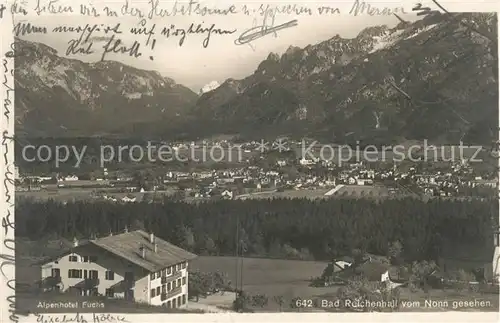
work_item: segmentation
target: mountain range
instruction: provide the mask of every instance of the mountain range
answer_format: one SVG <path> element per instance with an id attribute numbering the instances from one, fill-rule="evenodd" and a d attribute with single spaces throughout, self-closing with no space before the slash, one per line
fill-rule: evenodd
<path id="1" fill-rule="evenodd" d="M 469 142 L 487 144 L 498 139 L 498 91 L 497 14 L 470 13 L 446 14 L 435 13 L 412 23 L 403 21 L 395 27 L 376 26 L 363 29 L 356 38 L 346 39 L 338 35 L 317 44 L 300 48 L 292 46 L 282 55 L 271 53 L 257 68 L 253 74 L 241 80 L 229 79 L 221 84 L 213 82 L 203 88 L 199 95 L 156 72 L 139 70 L 116 62 L 108 61 L 91 64 L 59 57 L 54 49 L 41 44 L 18 40 L 20 46 L 29 48 L 28 54 L 16 59 L 16 112 L 20 119 L 19 130 L 31 136 L 80 136 L 100 134 L 127 136 L 170 136 L 181 133 L 192 138 L 228 133 L 256 139 L 266 135 L 308 136 L 338 142 L 364 141 L 389 142 L 426 139 L 447 143 Z"/>
<path id="2" fill-rule="evenodd" d="M 168 125 L 177 121 L 186 110 L 186 107 L 194 105 L 199 96 L 193 91 L 169 78 L 161 76 L 158 72 L 137 69 L 115 61 L 105 61 L 94 63 L 85 63 L 81 61 L 58 56 L 56 50 L 43 44 L 17 39 L 16 49 L 22 53 L 15 61 L 16 119 L 20 122 L 15 132 L 32 136 L 89 136 L 115 134 L 126 136 L 139 135 L 148 129 L 152 123 Z"/>

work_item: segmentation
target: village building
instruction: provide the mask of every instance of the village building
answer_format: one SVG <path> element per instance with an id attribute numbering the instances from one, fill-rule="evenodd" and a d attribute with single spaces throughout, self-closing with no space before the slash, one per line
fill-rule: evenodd
<path id="1" fill-rule="evenodd" d="M 123 233 L 90 240 L 80 243 L 76 239 L 72 248 L 57 257 L 43 262 L 41 268 L 42 288 L 74 293 L 81 296 L 96 296 L 100 295 L 112 298 L 119 298 L 152 305 L 161 305 L 172 308 L 179 308 L 186 307 L 188 298 L 188 263 L 197 256 L 166 241 L 140 230 Z"/>

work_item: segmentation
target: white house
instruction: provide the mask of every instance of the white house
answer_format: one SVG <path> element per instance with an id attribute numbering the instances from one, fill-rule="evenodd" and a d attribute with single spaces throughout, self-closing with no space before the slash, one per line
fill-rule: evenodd
<path id="1" fill-rule="evenodd" d="M 124 203 L 125 202 L 129 203 L 136 202 L 136 197 L 132 196 L 126 196 L 121 199 Z"/>
<path id="2" fill-rule="evenodd" d="M 63 181 L 77 181 L 79 180 L 78 176 L 74 175 L 69 175 L 65 177 L 64 176 Z"/>
<path id="3" fill-rule="evenodd" d="M 277 160 L 276 162 L 278 166 L 282 167 L 287 165 L 287 164 L 286 160 Z"/>
<path id="4" fill-rule="evenodd" d="M 362 186 L 367 185 L 371 185 L 373 184 L 373 180 L 369 179 L 356 179 L 356 185 Z"/>
<path id="5" fill-rule="evenodd" d="M 232 199 L 234 194 L 233 193 L 233 192 L 228 190 L 224 190 L 221 194 L 221 195 L 223 198 Z"/>
<path id="6" fill-rule="evenodd" d="M 317 160 L 309 159 L 307 159 L 303 157 L 299 160 L 299 164 L 305 166 L 309 165 L 313 165 L 315 164 Z"/>
<path id="7" fill-rule="evenodd" d="M 174 308 L 185 307 L 188 299 L 188 262 L 197 256 L 141 230 L 117 234 L 81 243 L 75 240 L 72 249 L 55 258 L 43 262 L 41 272 L 42 281 L 41 288 L 46 289 L 54 289 L 64 292 L 72 291 L 82 296 L 101 295 L 111 298 L 123 298 L 134 301 L 154 305 L 162 305 Z"/>

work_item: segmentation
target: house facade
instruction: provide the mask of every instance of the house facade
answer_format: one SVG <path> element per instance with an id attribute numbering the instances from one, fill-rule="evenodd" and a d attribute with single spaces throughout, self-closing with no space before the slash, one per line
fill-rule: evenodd
<path id="1" fill-rule="evenodd" d="M 188 263 L 197 256 L 141 230 L 90 240 L 84 243 L 74 242 L 73 248 L 56 258 L 43 262 L 41 268 L 42 282 L 41 286 L 44 290 L 53 289 L 63 292 L 68 292 L 83 296 L 95 296 L 100 295 L 112 298 L 121 298 L 132 301 L 154 305 L 161 305 L 173 308 L 181 308 L 187 306 L 188 296 Z"/>
<path id="2" fill-rule="evenodd" d="M 496 227 L 493 233 L 493 239 L 489 240 L 485 243 L 476 243 L 468 241 L 461 243 L 445 244 L 443 248 L 443 255 L 439 260 L 438 264 L 445 272 L 462 269 L 475 274 L 477 280 L 483 280 L 489 283 L 498 284 L 500 275 L 500 233 Z"/>

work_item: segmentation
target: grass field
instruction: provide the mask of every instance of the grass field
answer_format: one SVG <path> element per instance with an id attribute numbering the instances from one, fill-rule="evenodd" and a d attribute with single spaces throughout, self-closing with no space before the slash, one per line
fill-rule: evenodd
<path id="1" fill-rule="evenodd" d="M 333 196 L 340 197 L 344 196 L 347 197 L 375 197 L 373 198 L 382 197 L 386 197 L 390 196 L 390 192 L 386 187 L 380 186 L 358 185 L 345 185 L 336 192 Z"/>
<path id="2" fill-rule="evenodd" d="M 218 271 L 225 274 L 233 287 L 241 288 L 250 295 L 263 294 L 268 297 L 269 301 L 268 305 L 259 311 L 273 312 L 278 311 L 297 311 L 291 307 L 293 298 L 318 300 L 327 299 L 336 299 L 339 286 L 321 287 L 309 287 L 311 278 L 320 276 L 327 264 L 326 262 L 256 258 L 243 258 L 215 256 L 201 256 L 190 262 L 190 271 L 214 272 Z M 431 290 L 426 293 L 422 291 L 413 292 L 406 288 L 401 288 L 401 301 L 412 302 L 413 306 L 400 307 L 398 311 L 445 311 L 449 310 L 468 311 L 499 311 L 499 293 L 446 290 Z M 31 309 L 43 297 L 35 292 L 33 288 L 35 282 L 40 279 L 40 266 L 34 264 L 42 258 L 58 254 L 60 248 L 58 240 L 45 243 L 16 239 L 16 280 L 17 288 L 16 292 L 17 306 L 21 311 Z M 216 295 L 210 296 L 193 305 L 192 309 L 213 308 L 218 307 L 226 309 L 230 308 L 234 298 L 233 294 L 228 293 L 224 295 Z M 165 309 L 148 306 L 140 306 L 134 303 L 128 303 L 112 301 L 106 303 L 107 310 L 116 309 L 116 312 L 148 312 L 165 311 Z M 454 309 L 455 301 L 474 301 L 484 301 L 486 305 L 482 307 L 459 306 Z M 437 306 L 425 306 L 425 300 L 442 302 Z M 325 309 L 313 308 L 300 311 L 324 311 Z M 281 306 L 274 297 L 281 297 L 283 301 Z"/>
<path id="3" fill-rule="evenodd" d="M 310 279 L 321 275 L 327 264 L 327 262 L 272 259 L 256 258 L 248 258 L 238 259 L 234 257 L 224 257 L 200 256 L 190 263 L 191 270 L 199 270 L 205 272 L 213 272 L 218 271 L 226 274 L 234 288 L 238 276 L 238 288 L 240 288 L 240 281 L 243 281 L 243 290 L 251 295 L 260 294 L 266 295 L 269 299 L 269 305 L 263 310 L 274 311 L 279 310 L 279 305 L 272 297 L 282 296 L 284 301 L 283 310 L 290 308 L 292 299 L 298 297 L 306 299 L 328 293 L 335 293 L 338 287 L 328 287 L 318 288 L 309 286 Z"/>
<path id="4" fill-rule="evenodd" d="M 246 194 L 242 196 L 236 197 L 239 199 L 262 199 L 285 198 L 299 198 L 318 199 L 325 198 L 329 197 L 324 194 L 331 189 L 326 189 L 320 188 L 322 189 L 315 189 L 311 190 L 307 189 L 299 190 L 288 190 L 281 192 L 274 191 L 254 193 L 255 194 Z"/>
<path id="5" fill-rule="evenodd" d="M 98 191 L 109 191 L 108 195 L 120 199 L 126 196 L 133 196 L 137 198 L 137 201 L 141 201 L 144 195 L 149 193 L 155 195 L 163 195 L 168 196 L 173 194 L 177 191 L 173 189 L 167 191 L 123 193 L 116 193 L 112 191 L 114 189 L 74 188 L 60 188 L 56 190 L 47 190 L 24 192 L 16 192 L 16 198 L 32 198 L 36 200 L 45 200 L 52 199 L 56 201 L 87 200 L 93 200 L 92 193 Z"/>

